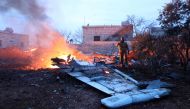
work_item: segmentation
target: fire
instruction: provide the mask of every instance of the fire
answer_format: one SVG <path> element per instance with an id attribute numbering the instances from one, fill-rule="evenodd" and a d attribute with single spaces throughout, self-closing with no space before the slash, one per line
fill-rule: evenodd
<path id="1" fill-rule="evenodd" d="M 52 68 L 52 63 L 51 58 L 55 58 L 56 57 L 64 59 L 67 59 L 69 55 L 71 56 L 70 59 L 73 58 L 80 60 L 89 61 L 87 62 L 92 61 L 93 58 L 87 55 L 86 55 L 79 51 L 71 45 L 69 45 L 63 36 L 58 32 L 54 30 L 51 26 L 46 23 L 43 23 L 39 25 L 40 28 L 34 36 L 29 36 L 31 37 L 35 37 L 37 41 L 36 42 L 32 40 L 30 43 L 33 43 L 29 46 L 31 46 L 31 49 L 27 50 L 21 50 L 18 48 L 10 48 L 6 50 L 4 49 L 0 50 L 0 59 L 5 60 L 6 64 L 7 62 L 8 64 L 4 66 L 10 66 L 10 64 L 15 64 L 15 66 L 20 65 L 18 68 L 35 69 L 48 68 Z"/>
<path id="2" fill-rule="evenodd" d="M 57 66 L 52 65 L 50 66 L 49 67 L 49 68 L 54 69 L 60 68 Z"/>
<path id="3" fill-rule="evenodd" d="M 59 32 L 54 31 L 48 27 L 47 28 L 49 29 L 46 29 L 45 33 L 42 32 L 40 37 L 44 37 L 42 38 L 38 38 L 43 42 L 48 42 L 46 46 L 45 46 L 41 43 L 42 45 L 38 47 L 37 47 L 24 51 L 17 48 L 14 48 L 0 49 L 0 59 L 4 60 L 7 64 L 3 66 L 9 66 L 13 64 L 18 68 L 28 69 L 32 69 L 51 68 L 55 68 L 55 66 L 52 66 L 52 63 L 51 58 L 55 58 L 56 57 L 64 59 L 69 62 L 68 57 L 69 55 L 70 57 L 69 59 L 75 58 L 80 60 L 91 61 L 92 58 L 82 53 L 67 43 L 63 36 L 58 33 Z M 49 39 L 46 37 L 51 36 Z M 19 67 L 16 66 L 20 65 L 19 66 Z"/>
<path id="4" fill-rule="evenodd" d="M 42 26 L 41 29 L 38 34 L 38 47 L 37 47 L 30 49 L 30 52 L 32 56 L 31 65 L 29 65 L 36 69 L 43 68 L 53 68 L 56 66 L 52 66 L 52 63 L 51 58 L 55 58 L 56 57 L 61 58 L 67 60 L 67 59 L 69 55 L 71 56 L 70 59 L 73 58 L 81 60 L 90 61 L 93 59 L 82 53 L 72 46 L 73 45 L 68 44 L 64 37 L 60 33 L 56 31 L 49 25 L 45 23 L 46 24 L 39 25 Z M 36 44 L 32 45 L 35 46 Z"/>
<path id="5" fill-rule="evenodd" d="M 16 64 L 20 64 L 22 62 L 21 66 L 28 69 L 34 69 L 47 68 L 51 67 L 51 58 L 58 57 L 65 57 L 62 55 L 68 56 L 69 54 L 74 57 L 80 60 L 90 61 L 93 58 L 89 58 L 89 56 L 85 55 L 76 49 L 69 45 L 61 34 L 53 28 L 52 24 L 54 24 L 48 19 L 48 15 L 46 15 L 45 9 L 47 8 L 43 7 L 42 7 L 37 4 L 36 0 L 31 0 L 31 2 L 25 2 L 24 0 L 20 0 L 20 2 L 16 3 L 16 7 L 14 3 L 10 6 L 7 6 L 7 12 L 9 12 L 8 10 L 13 8 L 21 14 L 18 15 L 23 15 L 24 20 L 24 24 L 22 28 L 25 33 L 26 31 L 30 38 L 29 39 L 29 48 L 31 47 L 33 48 L 26 51 L 21 50 L 17 48 L 15 49 L 11 49 L 6 51 L 2 49 L 2 52 L 0 48 L 0 59 L 1 59 L 7 63 Z M 15 17 L 15 19 L 19 19 L 20 21 L 20 17 Z M 7 64 L 7 67 L 10 67 L 9 64 Z M 10 4 L 7 2 L 5 2 L 5 4 Z M 19 7 L 22 6 L 22 8 Z"/>

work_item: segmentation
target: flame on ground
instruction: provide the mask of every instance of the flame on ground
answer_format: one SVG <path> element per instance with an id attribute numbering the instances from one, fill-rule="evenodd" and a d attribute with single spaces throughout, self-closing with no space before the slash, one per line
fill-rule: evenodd
<path id="1" fill-rule="evenodd" d="M 52 65 L 51 58 L 53 58 L 57 57 L 65 59 L 68 55 L 70 55 L 80 60 L 91 61 L 92 58 L 82 53 L 73 47 L 68 44 L 64 38 L 60 33 L 56 31 L 48 25 L 43 23 L 41 26 L 40 30 L 38 32 L 37 36 L 38 42 L 37 47 L 32 48 L 26 51 L 23 51 L 17 48 L 7 48 L 7 50 L 3 49 L 0 49 L 0 63 L 2 58 L 6 63 L 8 63 L 17 65 L 19 63 L 17 62 L 22 62 L 21 66 L 17 67 L 19 68 L 22 67 L 28 69 L 33 69 L 48 68 L 52 68 Z M 12 60 L 18 60 L 16 61 L 10 61 Z"/>
<path id="2" fill-rule="evenodd" d="M 51 58 L 57 58 L 55 57 L 61 58 L 66 60 L 68 55 L 70 55 L 74 58 L 80 60 L 88 61 L 89 62 L 93 62 L 96 56 L 98 59 L 98 61 L 102 59 L 106 58 L 106 60 L 110 60 L 108 59 L 114 60 L 114 56 L 101 55 L 97 54 L 91 55 L 91 56 L 83 54 L 83 53 L 79 51 L 71 45 L 69 45 L 62 35 L 58 32 L 54 30 L 51 26 L 46 23 L 42 22 L 38 22 L 39 25 L 37 26 L 38 28 L 35 32 L 34 36 L 32 38 L 36 39 L 37 40 L 35 43 L 35 40 L 32 46 L 31 44 L 31 49 L 24 51 L 20 50 L 17 48 L 7 48 L 7 50 L 1 49 L 0 50 L 0 68 L 1 66 L 1 59 L 5 60 L 3 62 L 9 63 L 6 65 L 10 68 L 9 64 L 15 64 L 18 69 L 19 68 L 30 69 L 50 68 L 56 68 L 58 67 L 52 66 L 52 64 Z M 18 63 L 19 65 L 19 67 L 17 67 Z M 31 25 L 27 26 L 30 27 L 30 26 Z"/>
<path id="3" fill-rule="evenodd" d="M 33 66 L 33 67 L 38 69 L 39 68 L 55 68 L 55 66 L 52 66 L 52 63 L 51 58 L 53 58 L 57 57 L 63 59 L 65 59 L 66 60 L 68 55 L 70 55 L 75 58 L 82 60 L 88 61 L 92 60 L 86 55 L 85 55 L 68 44 L 66 42 L 63 36 L 62 36 L 58 33 L 54 33 L 53 36 L 54 36 L 52 41 L 51 42 L 49 47 L 47 48 L 39 48 L 33 52 L 33 60 L 31 66 Z"/>

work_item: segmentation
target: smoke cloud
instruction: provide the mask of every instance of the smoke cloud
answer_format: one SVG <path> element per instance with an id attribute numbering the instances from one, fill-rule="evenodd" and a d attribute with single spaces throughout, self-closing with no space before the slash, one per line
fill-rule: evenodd
<path id="1" fill-rule="evenodd" d="M 29 38 L 30 42 L 30 46 L 34 47 L 42 47 L 47 45 L 47 43 L 51 43 L 51 40 L 53 36 L 50 37 L 47 33 L 49 33 L 49 30 L 50 30 L 54 31 L 52 27 L 48 24 L 50 24 L 48 21 L 48 16 L 46 15 L 46 11 L 44 5 L 42 7 L 39 3 L 39 0 L 37 3 L 37 0 L 0 0 L 0 10 L 1 14 L 5 13 L 9 13 L 13 10 L 17 11 L 17 12 L 25 18 L 25 21 L 20 29 L 22 31 L 23 31 L 30 36 Z M 20 20 L 16 13 L 14 19 Z M 3 19 L 11 19 L 6 16 L 3 16 L 2 14 Z M 14 22 L 10 21 L 12 22 L 14 27 L 16 28 L 20 27 L 18 26 L 15 27 Z M 52 29 L 47 30 L 47 28 L 51 28 Z M 10 23 L 8 22 L 2 22 L 5 23 Z"/>
<path id="2" fill-rule="evenodd" d="M 20 14 L 24 15 L 27 19 L 32 20 L 43 20 L 47 18 L 47 16 L 45 12 L 45 8 L 39 5 L 36 0 L 0 0 L 0 12 L 4 13 L 8 12 L 13 9 L 14 10 L 18 11 Z"/>
<path id="3" fill-rule="evenodd" d="M 10 61 L 11 64 L 15 64 L 17 65 L 19 64 L 24 67 L 31 68 L 49 68 L 51 65 L 51 58 L 60 57 L 58 56 L 66 55 L 66 56 L 70 54 L 78 59 L 82 58 L 83 59 L 88 59 L 88 57 L 80 52 L 66 43 L 66 41 L 62 35 L 51 26 L 51 22 L 49 22 L 48 17 L 46 13 L 45 7 L 39 5 L 37 1 L 38 0 L 0 0 L 0 14 L 6 13 L 10 13 L 12 10 L 16 10 L 18 12 L 22 15 L 23 15 L 27 22 L 27 24 L 23 26 L 23 30 L 26 30 L 28 35 L 30 36 L 29 41 L 34 45 L 30 45 L 30 49 L 26 52 L 24 56 L 22 51 L 12 49 L 8 49 L 7 52 L 4 50 L 0 51 L 0 66 L 1 64 L 1 58 L 4 62 L 8 62 L 5 66 L 9 64 L 8 60 L 18 60 L 14 62 Z M 24 65 L 19 63 L 17 62 L 24 62 Z M 33 47 L 34 49 L 35 47 L 35 51 L 31 51 Z M 15 16 L 16 20 L 20 18 Z M 10 54 L 10 50 L 11 51 L 11 55 L 7 55 L 5 54 Z M 4 17 L 3 14 L 2 17 Z M 5 23 L 7 22 L 2 22 Z M 28 62 L 27 64 L 25 63 Z"/>

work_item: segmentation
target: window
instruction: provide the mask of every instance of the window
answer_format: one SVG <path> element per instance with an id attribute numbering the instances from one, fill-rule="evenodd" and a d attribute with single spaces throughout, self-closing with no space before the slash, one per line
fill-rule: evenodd
<path id="1" fill-rule="evenodd" d="M 100 41 L 100 36 L 94 36 L 94 41 Z"/>

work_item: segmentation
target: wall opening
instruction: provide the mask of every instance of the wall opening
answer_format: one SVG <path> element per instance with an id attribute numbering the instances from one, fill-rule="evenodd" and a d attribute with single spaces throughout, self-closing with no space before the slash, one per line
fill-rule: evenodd
<path id="1" fill-rule="evenodd" d="M 100 36 L 94 36 L 94 41 L 100 41 Z"/>

